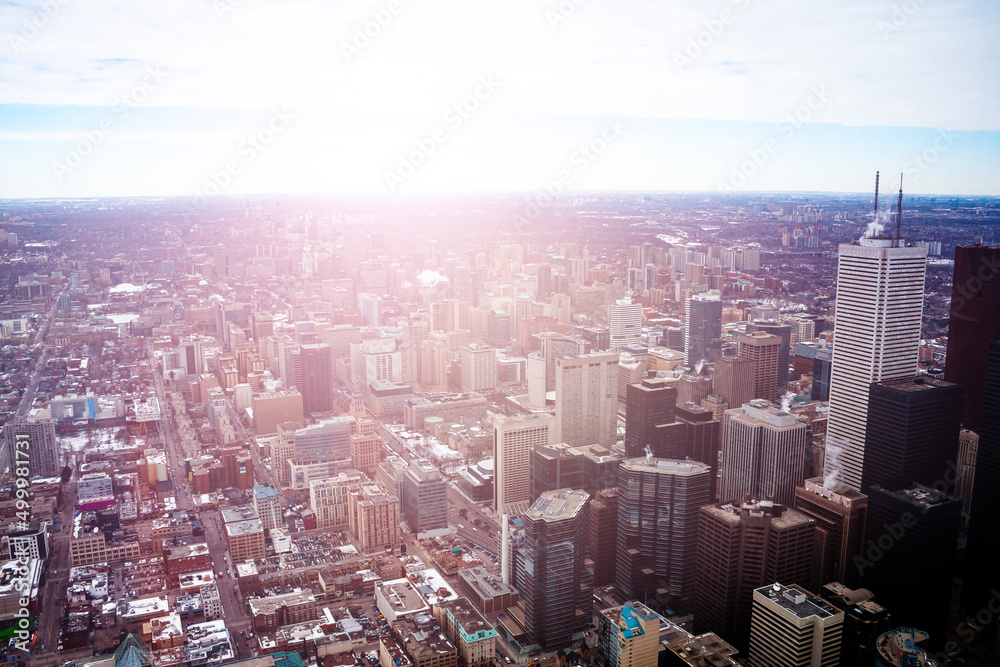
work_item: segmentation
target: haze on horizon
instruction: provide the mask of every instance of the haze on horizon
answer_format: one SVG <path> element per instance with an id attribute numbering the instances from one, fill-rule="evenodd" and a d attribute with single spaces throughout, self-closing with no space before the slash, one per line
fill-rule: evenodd
<path id="1" fill-rule="evenodd" d="M 123 7 L 109 0 L 86 2 L 0 2 L 0 198 L 279 193 L 396 194 L 621 190 L 792 191 L 867 192 L 875 170 L 882 170 L 883 187 L 892 188 L 903 171 L 905 193 L 1000 195 L 1000 5 L 994 2 L 763 2 L 756 0 L 663 3 L 644 0 L 513 0 L 502 2 L 377 0 L 366 3 L 238 0 L 182 0 L 162 6 Z"/>

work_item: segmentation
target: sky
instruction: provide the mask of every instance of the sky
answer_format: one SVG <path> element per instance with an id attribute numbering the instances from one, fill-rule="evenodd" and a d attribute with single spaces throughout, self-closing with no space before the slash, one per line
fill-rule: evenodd
<path id="1" fill-rule="evenodd" d="M 297 193 L 377 194 L 625 190 L 788 191 L 868 192 L 877 169 L 894 189 L 901 178 L 907 194 L 1000 194 L 1000 4 L 994 1 L 856 0 L 393 0 L 355 1 L 176 0 L 148 4 L 111 0 L 0 1 L 0 198 Z"/>

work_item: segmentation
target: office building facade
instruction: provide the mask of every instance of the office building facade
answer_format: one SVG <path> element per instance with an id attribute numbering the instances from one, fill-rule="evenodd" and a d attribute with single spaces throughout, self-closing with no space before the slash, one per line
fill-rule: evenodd
<path id="1" fill-rule="evenodd" d="M 990 342 L 1000 340 L 1000 247 L 981 245 L 956 246 L 951 299 L 945 373 L 945 380 L 964 385 L 962 423 L 965 428 L 978 431 L 983 417 L 983 397 L 986 363 Z"/>
<path id="2" fill-rule="evenodd" d="M 685 304 L 685 343 L 684 347 L 685 365 L 691 370 L 700 370 L 702 364 L 709 363 L 722 355 L 722 332 L 721 327 L 722 303 L 718 295 L 700 294 L 690 297 Z"/>
<path id="3" fill-rule="evenodd" d="M 615 353 L 596 353 L 556 359 L 555 441 L 573 445 L 600 444 L 611 448 L 617 441 L 617 380 L 619 355 Z"/>
<path id="4" fill-rule="evenodd" d="M 841 244 L 839 250 L 836 309 L 836 337 L 831 372 L 830 409 L 827 431 L 827 441 L 844 450 L 839 459 L 841 480 L 855 490 L 860 490 L 865 450 L 865 430 L 868 419 L 869 387 L 871 383 L 912 376 L 917 366 L 926 265 L 926 247 L 902 247 L 900 242 L 889 239 L 865 238 L 857 244 Z"/>
<path id="5" fill-rule="evenodd" d="M 777 408 L 762 399 L 757 399 L 739 408 L 727 410 L 725 414 L 725 425 L 721 456 L 720 500 L 738 500 L 749 494 L 756 498 L 770 498 L 786 506 L 791 506 L 796 486 L 803 483 L 811 455 L 808 427 L 793 415 Z"/>
<path id="6" fill-rule="evenodd" d="M 872 383 L 869 393 L 869 421 L 866 429 L 865 452 L 862 473 L 862 492 L 874 484 L 889 489 L 902 488 L 916 482 L 931 486 L 952 478 L 952 469 L 957 461 L 963 390 L 963 386 L 928 376 L 919 376 Z"/>
<path id="7" fill-rule="evenodd" d="M 499 514 L 518 514 L 531 505 L 530 472 L 531 453 L 536 445 L 548 445 L 554 442 L 555 418 L 549 414 L 531 414 L 522 416 L 512 417 L 497 416 L 493 418 L 494 436 L 494 463 L 495 467 L 494 490 L 494 509 Z"/>
<path id="8" fill-rule="evenodd" d="M 757 588 L 778 581 L 790 584 L 811 585 L 815 531 L 815 521 L 810 517 L 770 501 L 746 500 L 734 503 L 729 502 L 705 506 L 700 509 L 694 605 L 695 631 L 699 633 L 714 631 L 742 652 L 748 650 L 752 608 L 752 593 Z"/>
<path id="9" fill-rule="evenodd" d="M 779 582 L 754 589 L 749 656 L 749 666 L 754 667 L 839 667 L 845 614 L 819 597 L 799 585 L 785 586 Z"/>
<path id="10" fill-rule="evenodd" d="M 519 603 L 524 613 L 526 631 L 532 642 L 550 650 L 569 643 L 573 635 L 583 631 L 590 623 L 592 604 L 592 580 L 585 562 L 588 553 L 589 515 L 589 494 L 581 490 L 564 490 L 545 492 L 524 515 L 524 545 L 517 555 L 516 587 L 521 593 Z"/>
<path id="11" fill-rule="evenodd" d="M 692 608 L 700 507 L 711 502 L 711 468 L 706 464 L 688 460 L 675 460 L 643 457 L 624 460 L 619 468 L 617 540 L 615 574 L 616 594 L 619 600 L 644 599 L 662 612 L 668 610 L 685 613 Z"/>

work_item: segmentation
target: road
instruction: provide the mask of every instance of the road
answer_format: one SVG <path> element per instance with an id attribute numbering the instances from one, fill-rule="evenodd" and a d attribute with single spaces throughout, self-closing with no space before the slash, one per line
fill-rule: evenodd
<path id="1" fill-rule="evenodd" d="M 23 416 L 29 411 L 33 403 L 34 396 L 51 352 L 45 347 L 41 356 L 37 362 L 31 380 L 25 390 L 16 412 L 16 416 Z M 53 304 L 44 316 L 43 322 L 32 338 L 29 347 L 36 345 L 45 341 L 53 318 L 58 308 L 59 299 L 62 293 L 55 298 Z"/>
<path id="2" fill-rule="evenodd" d="M 61 503 L 57 519 L 60 525 L 60 531 L 51 538 L 49 543 L 50 551 L 47 567 L 46 583 L 40 594 L 42 602 L 37 625 L 38 637 L 36 647 L 44 646 L 46 650 L 32 657 L 32 664 L 42 667 L 59 662 L 56 653 L 64 600 L 56 601 L 57 597 L 65 596 L 69 576 L 69 542 L 73 523 L 74 509 L 76 505 L 76 482 L 72 480 L 63 487 Z"/>
<path id="3" fill-rule="evenodd" d="M 188 483 L 184 474 L 184 458 L 173 423 L 171 411 L 164 388 L 162 376 L 154 370 L 154 386 L 160 409 L 160 432 L 163 438 L 168 461 L 168 468 L 171 472 L 174 482 L 174 489 L 178 509 L 193 510 L 193 504 Z"/>
<path id="4" fill-rule="evenodd" d="M 265 481 L 275 488 L 279 488 L 272 470 L 268 469 L 261 458 L 255 438 L 249 434 L 244 425 L 236 413 L 231 404 L 227 404 L 227 410 L 239 436 L 243 440 L 250 452 L 253 460 L 254 470 L 254 479 L 257 481 Z"/>
<path id="5" fill-rule="evenodd" d="M 250 621 L 235 581 L 226 560 L 227 550 L 226 543 L 221 531 L 222 522 L 221 513 L 216 509 L 202 511 L 201 515 L 205 531 L 205 535 L 212 561 L 216 571 L 224 573 L 223 577 L 216 582 L 222 602 L 226 626 L 235 641 L 240 632 L 250 628 Z M 240 636 L 236 659 L 252 657 L 245 640 Z"/>

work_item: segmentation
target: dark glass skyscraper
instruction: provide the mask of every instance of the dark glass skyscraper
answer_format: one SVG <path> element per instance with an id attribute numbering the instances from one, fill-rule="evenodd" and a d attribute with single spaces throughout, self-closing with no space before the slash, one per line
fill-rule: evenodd
<path id="1" fill-rule="evenodd" d="M 1000 590 L 1000 568 L 997 564 L 997 556 L 1000 552 L 1000 340 L 989 343 L 983 388 L 982 415 L 969 522 L 968 543 L 966 554 L 966 571 L 963 578 L 963 604 L 967 613 L 975 613 L 986 606 L 995 590 Z M 993 637 L 992 645 L 995 651 L 1000 651 L 997 616 L 995 613 L 983 637 Z"/>
<path id="2" fill-rule="evenodd" d="M 310 414 L 326 412 L 332 408 L 332 365 L 331 348 L 325 343 L 319 344 L 303 344 L 300 349 L 303 408 L 303 413 Z"/>
<path id="3" fill-rule="evenodd" d="M 964 385 L 962 423 L 965 427 L 978 432 L 983 415 L 983 395 L 985 379 L 986 359 L 990 342 L 1000 339 L 1000 247 L 974 245 L 956 247 L 945 372 L 946 380 Z"/>
<path id="4" fill-rule="evenodd" d="M 582 489 L 584 485 L 584 453 L 564 443 L 550 445 L 536 445 L 531 453 L 530 468 L 531 501 L 534 502 L 543 492 L 561 489 Z"/>
<path id="5" fill-rule="evenodd" d="M 910 377 L 871 384 L 869 392 L 869 417 L 866 431 L 865 454 L 862 470 L 862 493 L 875 484 L 887 489 L 905 488 L 915 481 L 930 486 L 945 481 L 950 465 L 954 466 L 957 458 L 963 386 L 928 376 Z"/>
<path id="6" fill-rule="evenodd" d="M 644 379 L 640 383 L 627 386 L 626 393 L 626 419 L 625 454 L 627 458 L 645 456 L 647 444 L 652 451 L 653 456 L 660 458 L 684 458 L 686 430 L 684 425 L 676 422 L 676 404 L 677 390 L 675 384 L 662 379 Z"/>
<path id="7" fill-rule="evenodd" d="M 861 558 L 855 561 L 862 576 L 862 584 L 874 592 L 880 603 L 888 608 L 896 624 L 922 629 L 930 633 L 930 645 L 936 650 L 944 645 L 951 603 L 953 572 L 958 542 L 962 501 L 955 497 L 916 483 L 899 491 L 890 491 L 878 486 L 869 487 L 868 512 L 865 546 Z"/>
<path id="8" fill-rule="evenodd" d="M 619 467 L 618 530 L 615 582 L 617 598 L 621 600 L 639 599 L 662 612 L 668 609 L 684 613 L 693 608 L 695 557 L 697 549 L 699 508 L 711 502 L 712 469 L 702 462 L 642 457 L 627 459 Z"/>
<path id="9" fill-rule="evenodd" d="M 517 556 L 517 587 L 520 593 L 519 605 L 524 613 L 527 633 L 532 641 L 547 649 L 568 644 L 573 634 L 583 631 L 590 622 L 592 580 L 585 563 L 589 550 L 589 494 L 581 490 L 564 490 L 544 492 L 522 517 L 524 524 L 524 545 Z"/>
<path id="10" fill-rule="evenodd" d="M 743 501 L 704 506 L 700 509 L 695 582 L 695 633 L 714 631 L 743 652 L 749 645 L 753 589 L 777 582 L 809 586 L 811 579 L 815 533 L 815 519 L 777 503 L 747 499 Z"/>
<path id="11" fill-rule="evenodd" d="M 712 362 L 717 357 L 722 356 L 722 341 L 721 326 L 722 303 L 717 296 L 695 295 L 688 299 L 686 303 L 685 346 L 685 364 L 692 369 L 698 369 L 702 363 Z"/>

